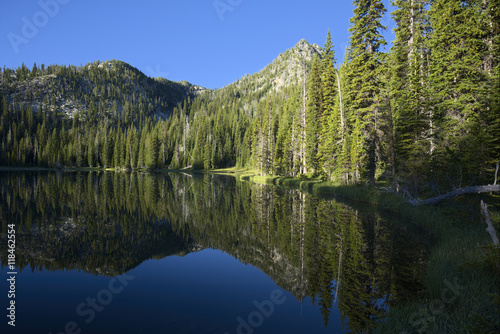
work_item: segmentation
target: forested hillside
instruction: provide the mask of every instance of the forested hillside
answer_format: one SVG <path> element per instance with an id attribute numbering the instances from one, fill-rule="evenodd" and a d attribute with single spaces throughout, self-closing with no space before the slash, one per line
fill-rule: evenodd
<path id="1" fill-rule="evenodd" d="M 173 82 L 163 78 L 150 78 L 132 66 L 123 62 L 114 60 L 103 62 L 95 62 L 81 67 L 53 65 L 47 66 L 34 64 L 31 70 L 24 64 L 16 69 L 4 68 L 1 74 L 0 91 L 2 98 L 1 107 L 0 137 L 2 141 L 0 155 L 0 165 L 15 166 L 47 166 L 51 167 L 72 166 L 131 166 L 125 160 L 124 156 L 114 154 L 115 144 L 117 154 L 122 148 L 120 142 L 128 132 L 132 134 L 158 120 L 169 118 L 176 105 L 185 99 L 203 92 L 204 88 L 184 82 Z M 141 167 L 145 163 L 141 160 Z"/>
<path id="2" fill-rule="evenodd" d="M 24 64 L 15 70 L 4 68 L 1 78 L 0 92 L 6 96 L 9 104 L 17 104 L 22 103 L 23 107 L 29 106 L 36 112 L 39 107 L 42 115 L 44 108 L 54 116 L 63 115 L 73 117 L 75 113 L 84 113 L 95 120 L 103 116 L 115 116 L 120 115 L 126 120 L 136 121 L 145 116 L 160 115 L 166 116 L 181 101 L 189 94 L 202 89 L 185 82 L 174 82 L 161 78 L 149 78 L 137 69 L 128 64 L 121 61 L 112 60 L 104 62 L 95 62 L 79 67 L 74 66 L 44 65 L 39 66 L 35 63 L 31 70 Z"/>
<path id="3" fill-rule="evenodd" d="M 499 35 L 500 9 L 490 0 L 394 0 L 395 10 L 391 15 L 396 24 L 394 41 L 388 52 L 383 52 L 384 40 L 381 20 L 386 10 L 381 0 L 356 0 L 350 30 L 350 43 L 341 65 L 334 52 L 335 32 L 328 32 L 323 49 L 304 40 L 277 57 L 274 62 L 258 73 L 246 76 L 223 88 L 201 93 L 201 87 L 149 78 L 126 63 L 113 61 L 82 66 L 56 66 L 10 69 L 3 69 L 1 79 L 0 166 L 89 166 L 135 168 L 209 168 L 241 166 L 254 168 L 264 175 L 316 175 L 343 183 L 372 183 L 385 179 L 414 193 L 435 193 L 466 185 L 491 183 L 500 154 L 500 96 Z"/>

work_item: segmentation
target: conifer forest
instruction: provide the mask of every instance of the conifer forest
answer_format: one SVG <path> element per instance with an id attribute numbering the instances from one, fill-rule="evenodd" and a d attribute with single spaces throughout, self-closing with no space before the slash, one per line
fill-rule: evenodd
<path id="1" fill-rule="evenodd" d="M 12 47 L 0 57 L 7 65 L 0 69 L 0 262 L 6 293 L 1 298 L 4 309 L 0 333 L 308 333 L 500 333 L 500 92 L 500 5 L 496 0 L 357 0 L 349 1 L 147 1 L 143 2 L 40 0 L 30 3 L 8 2 L 2 22 Z M 176 81 L 150 64 L 168 62 Z"/>
<path id="2" fill-rule="evenodd" d="M 284 52 L 262 71 L 246 76 L 223 88 L 211 90 L 188 83 L 148 77 L 132 66 L 120 61 L 98 61 L 82 66 L 38 65 L 2 69 L 0 79 L 0 165 L 14 167 L 93 167 L 127 169 L 209 169 L 233 166 L 252 168 L 262 175 L 315 176 L 345 184 L 365 183 L 372 185 L 381 180 L 403 187 L 413 194 L 436 195 L 444 191 L 468 185 L 492 184 L 495 174 L 495 167 L 500 158 L 500 84 L 499 37 L 500 8 L 494 1 L 476 0 L 394 0 L 395 39 L 389 48 L 382 34 L 385 28 L 380 21 L 386 10 L 381 0 L 356 0 L 350 28 L 350 41 L 344 59 L 339 60 L 334 52 L 335 31 L 327 31 L 323 48 L 302 40 L 294 47 Z"/>

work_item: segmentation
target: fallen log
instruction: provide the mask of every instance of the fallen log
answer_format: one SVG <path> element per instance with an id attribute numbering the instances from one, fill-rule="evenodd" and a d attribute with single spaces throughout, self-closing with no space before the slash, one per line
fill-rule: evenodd
<path id="1" fill-rule="evenodd" d="M 445 194 L 424 200 L 416 199 L 410 199 L 409 202 L 413 205 L 434 205 L 444 200 L 450 199 L 461 195 L 472 194 L 476 194 L 488 192 L 500 192 L 500 185 L 485 185 L 483 186 L 470 186 L 453 190 Z"/>

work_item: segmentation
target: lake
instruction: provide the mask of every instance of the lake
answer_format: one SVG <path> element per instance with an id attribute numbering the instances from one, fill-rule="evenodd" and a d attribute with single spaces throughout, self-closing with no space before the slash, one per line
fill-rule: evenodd
<path id="1" fill-rule="evenodd" d="M 71 172 L 1 172 L 0 177 L 2 291 L 0 301 L 3 311 L 1 333 L 247 333 L 332 333 L 369 331 L 385 318 L 389 310 L 426 294 L 423 284 L 429 237 L 407 221 L 399 221 L 397 216 L 363 204 L 330 198 L 321 198 L 292 189 L 244 182 L 230 176 L 175 173 L 170 174 Z M 15 268 L 9 268 L 8 231 L 12 223 L 15 231 Z M 9 304 L 15 301 L 15 328 L 8 324 Z M 12 289 L 13 275 L 15 296 L 8 297 L 6 293 Z"/>

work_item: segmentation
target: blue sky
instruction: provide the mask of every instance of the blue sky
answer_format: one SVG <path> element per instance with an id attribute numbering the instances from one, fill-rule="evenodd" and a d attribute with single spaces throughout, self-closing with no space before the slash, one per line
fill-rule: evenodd
<path id="1" fill-rule="evenodd" d="M 2 0 L 2 10 L 0 14 L 0 66 L 16 68 L 24 62 L 30 69 L 33 64 L 72 64 L 77 66 L 98 60 L 118 59 L 129 63 L 150 76 L 162 76 L 174 81 L 183 80 L 209 88 L 221 88 L 248 73 L 254 73 L 262 69 L 281 53 L 292 47 L 302 38 L 322 46 L 325 41 L 327 30 L 331 31 L 337 59 L 342 60 L 344 51 L 349 41 L 349 20 L 352 16 L 352 1 L 346 0 L 270 1 L 266 0 L 181 0 L 148 1 L 42 0 Z M 386 34 L 388 42 L 392 39 L 389 0 L 384 0 L 388 12 L 382 23 L 389 27 Z"/>

